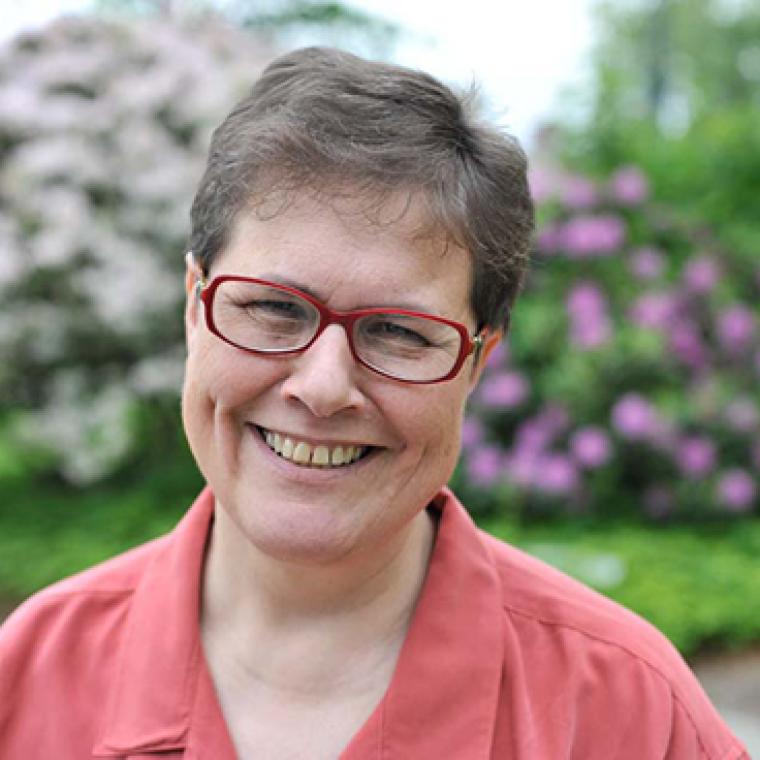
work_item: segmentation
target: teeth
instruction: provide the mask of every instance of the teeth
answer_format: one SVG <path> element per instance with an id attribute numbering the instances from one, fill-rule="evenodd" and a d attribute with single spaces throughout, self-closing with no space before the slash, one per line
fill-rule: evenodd
<path id="1" fill-rule="evenodd" d="M 308 464 L 311 459 L 311 447 L 309 444 L 302 442 L 298 442 L 293 452 L 293 461 L 299 464 Z"/>
<path id="2" fill-rule="evenodd" d="M 300 465 L 310 465 L 319 467 L 344 465 L 349 464 L 359 459 L 365 451 L 366 447 L 356 446 L 337 446 L 332 450 L 327 446 L 322 444 L 314 446 L 302 441 L 296 441 L 273 432 L 262 430 L 267 445 L 282 457 Z"/>
<path id="3" fill-rule="evenodd" d="M 315 446 L 312 456 L 312 464 L 323 466 L 330 463 L 329 449 L 323 445 Z"/>

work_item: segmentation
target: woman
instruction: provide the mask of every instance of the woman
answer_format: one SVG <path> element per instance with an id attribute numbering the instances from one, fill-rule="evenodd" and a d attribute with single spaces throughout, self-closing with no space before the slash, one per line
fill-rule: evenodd
<path id="1" fill-rule="evenodd" d="M 458 455 L 463 408 L 490 351 L 502 336 L 525 270 L 533 220 L 522 152 L 514 142 L 474 120 L 449 89 L 423 74 L 327 50 L 309 49 L 277 59 L 214 134 L 208 165 L 195 199 L 186 275 L 187 364 L 182 406 L 187 437 L 208 486 L 172 534 L 44 591 L 15 613 L 0 636 L 0 756 L 13 759 L 108 757 L 424 759 L 529 758 L 739 758 L 747 756 L 721 722 L 689 671 L 665 640 L 641 620 L 549 568 L 478 532 L 446 485 Z"/>

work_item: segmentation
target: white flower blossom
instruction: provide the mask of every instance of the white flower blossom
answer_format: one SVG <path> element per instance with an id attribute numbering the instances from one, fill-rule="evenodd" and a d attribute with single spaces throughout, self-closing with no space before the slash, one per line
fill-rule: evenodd
<path id="1" fill-rule="evenodd" d="M 182 256 L 189 232 L 189 211 L 193 190 L 201 176 L 211 131 L 251 85 L 258 71 L 274 51 L 248 33 L 209 17 L 194 26 L 174 26 L 162 20 L 121 23 L 81 16 L 64 19 L 0 46 L 0 135 L 9 138 L 0 141 L 0 353 L 19 359 L 4 362 L 0 372 L 0 397 L 14 398 L 18 387 L 34 390 L 27 398 L 40 398 L 36 408 L 17 415 L 19 443 L 42 445 L 56 455 L 60 471 L 73 482 L 86 483 L 107 475 L 115 469 L 134 445 L 126 416 L 132 405 L 155 394 L 179 393 L 183 374 L 182 311 Z"/>

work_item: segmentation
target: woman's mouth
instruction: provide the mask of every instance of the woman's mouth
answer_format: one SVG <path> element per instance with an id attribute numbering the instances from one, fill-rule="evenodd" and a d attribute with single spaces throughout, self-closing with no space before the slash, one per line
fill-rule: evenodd
<path id="1" fill-rule="evenodd" d="M 291 436 L 256 426 L 256 428 L 269 448 L 279 456 L 297 465 L 309 467 L 331 468 L 349 465 L 368 455 L 376 447 L 357 445 L 337 445 L 325 443 L 316 443 L 303 441 Z"/>

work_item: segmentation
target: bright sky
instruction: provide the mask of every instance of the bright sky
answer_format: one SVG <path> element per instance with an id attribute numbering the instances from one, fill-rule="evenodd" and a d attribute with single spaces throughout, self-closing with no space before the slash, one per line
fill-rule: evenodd
<path id="1" fill-rule="evenodd" d="M 491 115 L 526 143 L 534 130 L 556 105 L 559 92 L 569 83 L 583 87 L 588 81 L 588 58 L 592 36 L 592 0 L 533 0 L 519 4 L 486 0 L 460 0 L 456 3 L 437 0 L 345 0 L 348 4 L 393 21 L 410 33 L 397 50 L 395 59 L 400 63 L 424 69 L 450 83 L 465 85 L 474 79 L 479 82 L 491 108 Z M 0 39 L 18 30 L 40 25 L 63 12 L 80 10 L 91 5 L 90 0 L 0 0 Z"/>
<path id="2" fill-rule="evenodd" d="M 410 32 L 409 38 L 397 51 L 396 59 L 399 63 L 422 68 L 450 83 L 467 85 L 474 79 L 479 82 L 496 118 L 525 141 L 555 106 L 560 91 L 568 84 L 583 86 L 591 78 L 588 67 L 592 36 L 592 11 L 595 0 L 532 0 L 520 3 L 500 2 L 496 0 L 459 0 L 455 3 L 436 0 L 347 0 L 347 4 L 366 10 L 394 21 Z"/>

